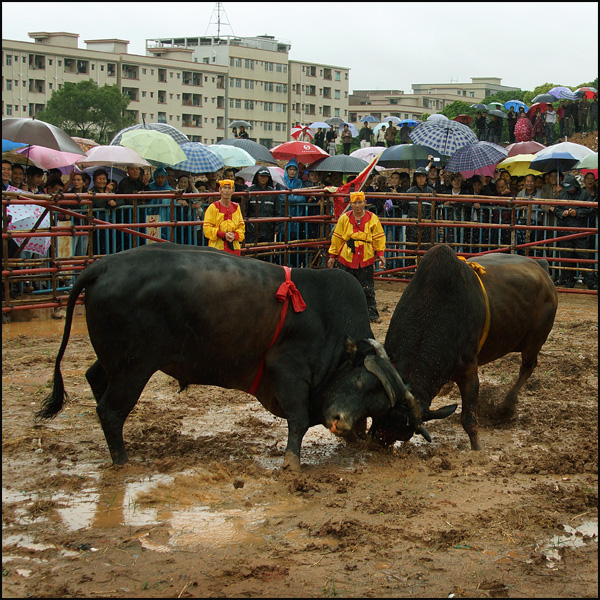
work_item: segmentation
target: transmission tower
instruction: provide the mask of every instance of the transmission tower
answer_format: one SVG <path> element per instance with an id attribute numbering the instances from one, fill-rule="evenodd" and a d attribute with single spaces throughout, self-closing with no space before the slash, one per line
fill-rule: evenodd
<path id="1" fill-rule="evenodd" d="M 211 25 L 216 25 L 217 31 L 216 38 L 220 37 L 221 33 L 221 27 L 227 25 L 231 31 L 231 35 L 235 35 L 226 15 L 224 7 L 222 2 L 216 2 L 212 13 L 211 18 L 206 31 L 205 36 L 207 35 Z"/>

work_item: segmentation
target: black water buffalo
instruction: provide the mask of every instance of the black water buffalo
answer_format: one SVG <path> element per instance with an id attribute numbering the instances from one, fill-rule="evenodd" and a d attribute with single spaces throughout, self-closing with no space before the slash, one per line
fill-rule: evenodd
<path id="1" fill-rule="evenodd" d="M 369 434 L 384 443 L 410 439 L 416 431 L 430 441 L 430 437 L 423 425 L 423 421 L 447 417 L 458 407 L 453 405 L 434 410 L 430 409 L 432 400 L 447 382 L 455 382 L 460 389 L 462 400 L 461 422 L 470 439 L 472 450 L 482 449 L 478 435 L 477 410 L 479 388 L 478 367 L 512 352 L 520 352 L 522 361 L 519 376 L 498 408 L 498 416 L 506 418 L 514 414 L 519 390 L 532 373 L 537 363 L 537 356 L 552 328 L 557 308 L 557 293 L 548 272 L 548 261 L 507 254 L 488 254 L 469 261 L 460 260 L 449 246 L 439 244 L 425 253 L 413 277 L 396 306 L 385 340 L 384 347 L 400 378 L 409 391 L 390 409 L 382 414 L 368 411 L 375 405 L 374 396 L 378 394 L 384 397 L 378 379 L 359 365 L 347 377 L 342 389 L 332 395 L 324 409 L 326 425 L 336 432 L 345 433 L 368 414 L 374 417 Z M 357 389 L 370 402 L 346 403 L 345 399 L 355 397 Z"/>
<path id="2" fill-rule="evenodd" d="M 128 459 L 123 440 L 123 425 L 151 376 L 160 370 L 178 380 L 182 390 L 189 384 L 206 384 L 252 392 L 269 411 L 288 420 L 288 439 L 283 466 L 299 470 L 301 440 L 310 426 L 324 423 L 321 404 L 332 380 L 353 360 L 359 360 L 356 348 L 362 346 L 368 364 L 386 362 L 372 354 L 382 346 L 373 340 L 363 289 L 353 277 L 339 270 L 294 269 L 287 284 L 284 268 L 262 261 L 234 256 L 218 250 L 162 243 L 149 245 L 104 257 L 91 265 L 77 278 L 68 301 L 64 334 L 55 365 L 53 389 L 36 415 L 39 420 L 53 418 L 62 408 L 66 396 L 59 366 L 68 344 L 75 302 L 84 289 L 86 317 L 90 339 L 98 359 L 85 373 L 97 402 L 97 412 L 114 464 L 124 464 Z M 279 323 L 286 296 L 290 305 L 284 320 Z M 395 372 L 389 361 L 382 368 Z M 386 409 L 390 406 L 389 399 L 381 397 Z"/>

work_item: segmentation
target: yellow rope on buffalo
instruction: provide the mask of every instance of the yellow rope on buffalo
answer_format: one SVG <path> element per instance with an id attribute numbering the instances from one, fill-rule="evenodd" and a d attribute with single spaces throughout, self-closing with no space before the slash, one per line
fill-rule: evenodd
<path id="1" fill-rule="evenodd" d="M 480 283 L 484 297 L 486 309 L 486 319 L 483 333 L 479 345 L 478 351 L 480 351 L 486 341 L 489 331 L 491 318 L 490 315 L 490 309 L 488 296 L 484 285 L 480 275 L 485 274 L 486 270 L 483 266 L 475 262 L 467 262 L 464 257 L 457 257 L 461 260 L 464 261 L 472 268 Z"/>

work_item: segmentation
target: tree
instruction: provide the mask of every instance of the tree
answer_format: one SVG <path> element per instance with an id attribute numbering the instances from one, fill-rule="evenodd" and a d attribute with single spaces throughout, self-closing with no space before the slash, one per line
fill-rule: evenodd
<path id="1" fill-rule="evenodd" d="M 135 124 L 135 117 L 125 112 L 130 101 L 128 97 L 121 93 L 117 85 L 99 87 L 93 80 L 89 79 L 77 83 L 67 82 L 58 90 L 54 90 L 43 112 L 38 115 L 39 119 L 60 127 L 71 135 L 94 139 L 100 143 L 108 143 L 110 137 L 125 127 Z"/>
<path id="2" fill-rule="evenodd" d="M 460 114 L 464 114 L 469 115 L 474 117 L 477 111 L 472 108 L 470 104 L 461 100 L 457 100 L 448 105 L 441 111 L 441 115 L 442 114 L 450 119 L 453 119 Z"/>

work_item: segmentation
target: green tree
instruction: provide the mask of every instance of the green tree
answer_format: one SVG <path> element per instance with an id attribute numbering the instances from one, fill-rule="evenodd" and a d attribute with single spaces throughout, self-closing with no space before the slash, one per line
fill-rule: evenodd
<path id="1" fill-rule="evenodd" d="M 102 144 L 108 143 L 109 139 L 117 132 L 125 127 L 135 124 L 135 118 L 125 111 L 130 101 L 128 97 L 121 93 L 117 85 L 100 87 L 90 79 L 76 83 L 66 82 L 61 89 L 53 91 L 44 111 L 38 115 L 39 119 L 60 127 L 71 135 L 93 139 Z"/>
<path id="2" fill-rule="evenodd" d="M 475 117 L 477 111 L 471 107 L 469 103 L 459 100 L 457 100 L 448 105 L 441 111 L 441 115 L 442 114 L 450 119 L 453 119 L 460 114 L 464 114 L 469 115 Z"/>

